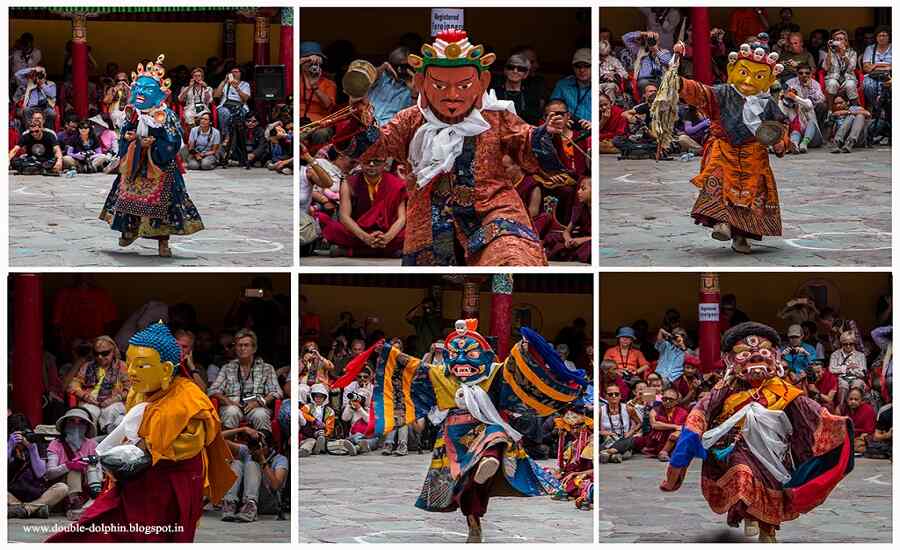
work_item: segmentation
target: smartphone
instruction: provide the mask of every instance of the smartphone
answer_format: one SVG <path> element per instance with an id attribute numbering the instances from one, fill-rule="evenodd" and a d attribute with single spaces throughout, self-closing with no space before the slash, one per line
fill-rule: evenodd
<path id="1" fill-rule="evenodd" d="M 264 294 L 263 290 L 259 289 L 247 288 L 245 291 L 245 297 L 250 298 L 262 298 Z"/>

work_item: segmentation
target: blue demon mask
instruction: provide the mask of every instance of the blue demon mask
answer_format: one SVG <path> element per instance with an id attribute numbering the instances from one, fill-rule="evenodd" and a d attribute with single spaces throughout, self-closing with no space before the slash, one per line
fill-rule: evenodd
<path id="1" fill-rule="evenodd" d="M 154 78 L 149 76 L 139 76 L 132 86 L 129 103 L 139 110 L 143 111 L 159 107 L 165 100 L 166 94 L 162 88 L 160 82 Z"/>
<path id="2" fill-rule="evenodd" d="M 445 340 L 444 356 L 446 373 L 454 376 L 464 383 L 471 382 L 476 382 L 484 375 L 490 372 L 490 367 L 495 360 L 495 354 L 483 336 L 476 332 L 477 320 L 457 321 L 457 329 Z"/>

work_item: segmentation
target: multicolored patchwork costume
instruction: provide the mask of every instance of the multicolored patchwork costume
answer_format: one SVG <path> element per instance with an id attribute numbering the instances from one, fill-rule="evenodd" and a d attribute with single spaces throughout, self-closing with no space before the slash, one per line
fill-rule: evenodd
<path id="1" fill-rule="evenodd" d="M 547 416 L 573 403 L 581 394 L 586 383 L 583 371 L 571 371 L 540 335 L 526 327 L 520 328 L 523 339 L 513 347 L 508 358 L 503 363 L 494 363 L 495 355 L 487 341 L 476 331 L 477 320 L 457 321 L 457 330 L 445 339 L 444 365 L 427 364 L 388 345 L 383 348 L 377 361 L 370 427 L 376 436 L 428 416 L 439 428 L 429 469 L 416 506 L 427 511 L 446 512 L 461 509 L 469 523 L 470 541 L 481 542 L 480 518 L 484 516 L 490 496 L 527 496 L 552 495 L 561 489 L 555 477 L 528 457 L 521 443 L 521 435 L 507 423 L 513 416 L 525 413 Z"/>
<path id="2" fill-rule="evenodd" d="M 533 127 L 517 116 L 512 102 L 499 100 L 489 91 L 490 79 L 489 65 L 495 60 L 494 54 L 485 54 L 483 46 L 470 44 L 465 31 L 448 31 L 438 34 L 435 43 L 422 46 L 422 57 L 410 54 L 409 62 L 416 72 L 414 83 L 419 91 L 418 105 L 400 111 L 389 123 L 379 127 L 372 116 L 370 125 L 364 126 L 354 118 L 336 125 L 335 144 L 350 156 L 363 160 L 390 157 L 411 165 L 415 182 L 408 185 L 407 219 L 402 265 L 457 265 L 457 248 L 461 249 L 466 265 L 546 265 L 547 261 L 540 238 L 534 229 L 526 208 L 504 170 L 500 159 L 506 154 L 527 173 L 557 173 L 565 170 L 548 126 Z"/>
<path id="3" fill-rule="evenodd" d="M 165 70 L 162 65 L 164 56 L 160 55 L 155 64 L 151 62 L 145 67 L 139 63 L 136 73 L 132 73 L 133 82 L 129 101 L 125 109 L 125 121 L 120 134 L 118 151 L 120 156 L 118 174 L 98 218 L 109 223 L 112 229 L 123 234 L 119 244 L 126 245 L 141 237 L 155 239 L 166 238 L 170 235 L 188 235 L 204 229 L 203 222 L 187 191 L 177 160 L 183 141 L 182 127 L 177 114 L 166 106 L 165 102 L 170 84 L 169 79 L 164 79 Z M 142 144 L 142 138 L 152 137 L 154 141 L 148 148 Z M 134 131 L 137 137 L 132 141 L 125 140 L 125 133 Z"/>
<path id="4" fill-rule="evenodd" d="M 683 480 L 689 463 L 694 457 L 702 459 L 701 484 L 703 494 L 713 512 L 727 515 L 728 525 L 737 526 L 743 521 L 746 533 L 753 534 L 758 527 L 760 542 L 775 542 L 775 532 L 782 522 L 795 519 L 823 502 L 841 479 L 853 470 L 853 427 L 850 419 L 833 415 L 783 378 L 778 332 L 763 324 L 746 322 L 729 329 L 723 336 L 723 359 L 726 366 L 726 375 L 690 412 L 670 460 L 666 479 L 660 487 L 665 491 L 678 490 Z"/>

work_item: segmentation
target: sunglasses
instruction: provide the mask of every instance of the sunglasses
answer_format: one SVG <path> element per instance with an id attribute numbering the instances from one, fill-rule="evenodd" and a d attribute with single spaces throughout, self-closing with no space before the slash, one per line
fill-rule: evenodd
<path id="1" fill-rule="evenodd" d="M 608 392 L 607 395 L 609 397 L 617 397 L 621 395 L 620 393 L 616 392 Z"/>
<path id="2" fill-rule="evenodd" d="M 507 65 L 505 70 L 508 70 L 525 74 L 529 72 L 529 68 L 523 66 L 513 65 Z"/>
<path id="3" fill-rule="evenodd" d="M 807 76 L 811 75 L 811 72 L 805 71 L 803 72 L 798 72 L 797 74 L 800 76 Z"/>
<path id="4" fill-rule="evenodd" d="M 104 358 L 108 356 L 112 353 L 112 352 L 111 348 L 110 350 L 98 351 L 95 350 L 93 353 L 94 357 L 99 357 Z"/>
<path id="5" fill-rule="evenodd" d="M 380 165 L 385 163 L 386 161 L 383 159 L 371 159 L 365 163 L 368 164 L 366 165 L 373 166 Z"/>

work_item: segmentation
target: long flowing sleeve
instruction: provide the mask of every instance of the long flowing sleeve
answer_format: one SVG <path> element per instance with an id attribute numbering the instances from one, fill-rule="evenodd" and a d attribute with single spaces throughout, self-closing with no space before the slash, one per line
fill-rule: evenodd
<path id="1" fill-rule="evenodd" d="M 524 407 L 531 409 L 540 416 L 547 416 L 571 405 L 581 396 L 588 383 L 583 371 L 569 369 L 550 344 L 541 335 L 527 327 L 521 327 L 521 333 L 524 338 L 513 347 L 503 366 L 499 402 L 501 410 L 515 410 Z"/>
<path id="2" fill-rule="evenodd" d="M 429 370 L 432 366 L 391 346 L 384 346 L 377 360 L 374 378 L 374 388 L 372 397 L 369 422 L 371 431 L 376 435 L 387 434 L 395 428 L 410 424 L 423 417 L 437 404 L 434 386 L 429 375 Z"/>

